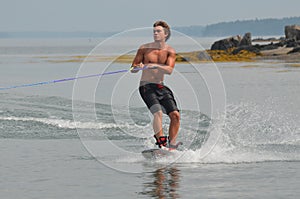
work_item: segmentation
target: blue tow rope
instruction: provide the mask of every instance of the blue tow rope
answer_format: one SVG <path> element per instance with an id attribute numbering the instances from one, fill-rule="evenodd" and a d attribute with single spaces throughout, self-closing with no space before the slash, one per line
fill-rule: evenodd
<path id="1" fill-rule="evenodd" d="M 12 86 L 4 87 L 0 87 L 0 91 L 14 89 L 28 87 L 30 87 L 44 85 L 58 83 L 70 81 L 81 79 L 91 78 L 94 77 L 98 77 L 107 75 L 111 75 L 120 73 L 124 73 L 130 71 L 134 69 L 135 70 L 142 70 L 146 68 L 146 67 L 139 69 L 131 67 L 130 69 L 119 70 L 117 71 L 108 72 L 97 74 L 88 75 L 84 76 L 74 77 L 61 79 L 48 81 L 41 82 L 35 83 L 25 84 Z"/>
<path id="2" fill-rule="evenodd" d="M 0 87 L 0 91 L 13 89 L 20 88 L 36 86 L 39 86 L 49 84 L 53 84 L 63 82 L 71 81 L 79 79 L 83 79 L 95 77 L 98 77 L 106 75 L 111 75 L 119 73 L 125 73 L 133 69 L 131 67 L 130 69 L 114 71 L 110 72 L 95 74 L 91 75 L 87 75 L 78 77 L 73 77 L 61 79 L 54 80 L 42 82 L 33 83 L 29 84 L 24 84 L 13 86 L 4 87 Z"/>

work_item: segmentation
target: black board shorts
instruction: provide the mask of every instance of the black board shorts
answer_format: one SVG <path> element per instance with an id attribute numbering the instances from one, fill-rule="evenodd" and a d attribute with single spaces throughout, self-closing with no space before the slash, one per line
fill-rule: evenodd
<path id="1" fill-rule="evenodd" d="M 159 111 L 162 111 L 168 115 L 170 113 L 174 111 L 180 111 L 177 107 L 177 105 L 172 92 L 168 87 L 162 84 L 150 83 L 141 82 L 139 89 L 140 94 L 143 100 L 152 114 L 153 114 Z"/>

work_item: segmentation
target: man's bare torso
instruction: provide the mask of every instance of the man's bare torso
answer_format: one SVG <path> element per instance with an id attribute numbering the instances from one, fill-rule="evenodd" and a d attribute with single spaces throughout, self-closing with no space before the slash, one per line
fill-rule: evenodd
<path id="1" fill-rule="evenodd" d="M 157 64 L 166 65 L 168 64 L 168 57 L 170 56 L 170 52 L 174 50 L 168 45 L 167 45 L 163 48 L 155 48 L 154 44 L 152 43 L 148 43 L 150 44 L 146 44 L 142 47 L 143 57 L 143 61 L 142 61 L 144 65 L 149 65 L 149 66 Z M 159 70 L 155 69 L 151 70 L 143 70 L 141 81 L 144 81 L 154 83 L 162 83 L 164 79 L 164 73 Z"/>

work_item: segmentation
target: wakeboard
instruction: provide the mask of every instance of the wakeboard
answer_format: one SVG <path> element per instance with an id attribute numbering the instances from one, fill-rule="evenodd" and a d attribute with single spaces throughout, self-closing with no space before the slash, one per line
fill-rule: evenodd
<path id="1" fill-rule="evenodd" d="M 162 146 L 161 148 L 157 148 L 149 149 L 142 151 L 142 154 L 144 158 L 149 159 L 156 159 L 170 156 L 175 155 L 176 150 L 180 145 L 184 145 L 183 144 L 182 142 L 178 142 L 176 145 L 172 145 L 172 150 L 170 150 L 170 148 Z"/>
<path id="2" fill-rule="evenodd" d="M 149 149 L 142 151 L 142 154 L 144 158 L 149 159 L 156 159 L 170 156 L 174 154 L 174 151 L 170 151 L 167 149 L 156 148 L 152 149 Z"/>

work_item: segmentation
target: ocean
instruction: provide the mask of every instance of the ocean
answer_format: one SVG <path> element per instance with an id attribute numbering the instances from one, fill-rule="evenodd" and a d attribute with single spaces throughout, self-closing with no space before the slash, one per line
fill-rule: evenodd
<path id="1" fill-rule="evenodd" d="M 130 54 L 134 53 L 141 43 L 150 40 L 146 37 L 127 37 L 121 34 L 105 40 L 101 38 L 45 39 L 0 39 L 0 123 L 0 198 L 46 198 L 198 198 L 298 198 L 300 181 L 300 92 L 299 81 L 300 69 L 297 64 L 282 61 L 232 62 L 216 63 L 210 62 L 177 64 L 172 75 L 166 77 L 165 83 L 173 90 L 179 106 L 181 115 L 181 126 L 178 139 L 185 143 L 174 156 L 150 161 L 142 158 L 141 150 L 154 147 L 151 116 L 141 100 L 137 90 L 140 74 L 132 74 L 127 71 L 131 63 L 118 63 L 111 57 L 101 61 L 77 58 L 88 54 L 92 58 L 96 55 L 108 56 Z M 175 35 L 169 42 L 179 52 L 207 49 L 216 38 L 183 38 Z M 71 80 L 67 78 L 88 76 L 93 74 L 100 74 L 95 77 Z M 164 117 L 164 132 L 168 130 L 168 118 Z M 20 85 L 31 85 L 17 88 L 11 88 Z M 63 80 L 55 83 L 51 80 Z M 44 84 L 32 85 L 39 82 Z"/>

